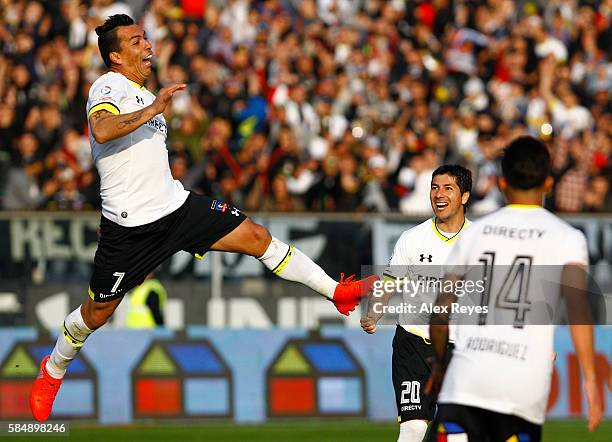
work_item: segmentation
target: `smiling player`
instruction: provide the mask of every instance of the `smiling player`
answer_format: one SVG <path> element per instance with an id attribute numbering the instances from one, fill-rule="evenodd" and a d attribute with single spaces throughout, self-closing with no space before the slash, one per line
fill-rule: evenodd
<path id="1" fill-rule="evenodd" d="M 337 283 L 301 251 L 276 239 L 262 226 L 254 223 L 239 210 L 223 202 L 189 192 L 171 175 L 166 145 L 167 125 L 162 113 L 170 102 L 174 93 L 185 89 L 186 85 L 178 84 L 161 89 L 157 97 L 143 86 L 152 71 L 152 48 L 141 27 L 128 16 L 122 14 L 109 17 L 104 24 L 96 28 L 100 53 L 110 71 L 95 81 L 90 89 L 87 110 L 90 142 L 94 159 L 101 181 L 102 212 L 99 243 L 94 260 L 94 270 L 85 302 L 65 318 L 61 334 L 51 355 L 44 358 L 30 396 L 30 405 L 34 418 L 42 422 L 48 418 L 68 365 L 75 357 L 89 335 L 107 322 L 127 291 L 143 282 L 148 273 L 176 252 L 185 250 L 200 258 L 207 250 L 234 252 L 254 256 L 278 276 L 287 280 L 301 282 L 330 300 L 342 314 L 348 315 L 371 288 L 376 276 L 359 281 L 349 279 Z"/>
<path id="2" fill-rule="evenodd" d="M 397 281 L 409 278 L 414 281 L 434 281 L 442 277 L 441 268 L 450 252 L 455 241 L 469 223 L 465 216 L 465 206 L 469 199 L 472 182 L 470 170 L 458 165 L 443 165 L 432 173 L 430 201 L 435 216 L 403 233 L 398 240 L 389 263 L 384 273 L 385 280 Z M 420 306 L 435 301 L 436 291 L 426 289 L 414 294 L 404 293 L 404 302 L 417 308 L 415 313 L 401 312 L 393 341 L 392 378 L 396 399 L 400 429 L 398 442 L 420 442 L 426 434 L 429 422 L 435 417 L 435 398 L 422 392 L 430 375 L 430 362 L 434 355 L 429 339 L 429 313 L 419 313 Z M 369 333 L 375 333 L 377 322 L 383 315 L 374 311 L 376 305 L 386 305 L 392 293 L 388 293 L 380 299 L 373 298 L 367 316 L 361 320 L 362 328 Z"/>

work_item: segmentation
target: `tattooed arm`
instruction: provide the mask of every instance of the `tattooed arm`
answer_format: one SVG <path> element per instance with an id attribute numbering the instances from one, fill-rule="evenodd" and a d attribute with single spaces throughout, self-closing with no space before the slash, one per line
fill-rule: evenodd
<path id="1" fill-rule="evenodd" d="M 89 119 L 92 133 L 97 142 L 101 144 L 126 135 L 135 130 L 147 121 L 152 118 L 157 114 L 151 105 L 138 111 L 126 114 L 115 115 L 106 110 L 100 110 L 92 114 Z"/>
<path id="2" fill-rule="evenodd" d="M 156 115 L 163 112 L 170 101 L 174 93 L 185 88 L 185 84 L 180 84 L 161 89 L 154 102 L 150 105 L 138 111 L 126 114 L 115 115 L 105 110 L 101 110 L 93 113 L 89 118 L 92 134 L 98 143 L 104 143 L 131 133 Z"/>

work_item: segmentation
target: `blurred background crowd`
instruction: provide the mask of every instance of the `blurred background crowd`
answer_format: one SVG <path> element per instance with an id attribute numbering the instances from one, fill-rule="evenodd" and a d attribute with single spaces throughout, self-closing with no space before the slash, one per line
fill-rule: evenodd
<path id="1" fill-rule="evenodd" d="M 132 0 L 128 2 L 64 0 L 52 1 L 0 0 L 0 204 L 5 209 L 85 210 L 99 208 L 99 181 L 90 153 L 85 105 L 91 83 L 106 71 L 99 54 L 94 29 L 109 15 L 126 12 L 143 25 L 155 52 L 155 70 L 146 87 L 153 92 L 166 85 L 185 81 L 188 90 L 177 95 L 164 115 L 170 126 L 168 145 L 172 174 L 186 186 L 233 204 L 247 211 L 354 211 L 428 213 L 431 170 L 449 161 L 466 165 L 473 171 L 472 211 L 483 213 L 504 204 L 495 184 L 499 151 L 514 136 L 529 133 L 542 138 L 551 147 L 556 185 L 546 204 L 556 212 L 612 212 L 612 105 L 612 0 L 484 1 L 422 0 Z"/>

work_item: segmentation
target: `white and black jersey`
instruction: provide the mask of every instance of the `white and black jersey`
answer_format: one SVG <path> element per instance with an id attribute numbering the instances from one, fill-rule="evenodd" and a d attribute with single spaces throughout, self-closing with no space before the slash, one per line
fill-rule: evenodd
<path id="1" fill-rule="evenodd" d="M 106 218 L 123 226 L 130 227 L 151 223 L 178 209 L 186 200 L 188 193 L 179 181 L 173 179 L 168 162 L 168 151 L 166 146 L 167 126 L 163 115 L 158 114 L 140 127 L 125 136 L 100 144 L 95 140 L 90 127 L 89 134 L 93 157 L 101 180 L 102 215 Z M 96 111 L 105 110 L 117 115 L 136 112 L 153 103 L 155 95 L 119 73 L 108 72 L 96 80 L 90 88 L 86 111 L 89 119 Z"/>
<path id="2" fill-rule="evenodd" d="M 434 304 L 436 300 L 437 292 L 432 285 L 426 285 L 427 283 L 440 280 L 443 276 L 443 268 L 452 249 L 457 239 L 468 227 L 470 223 L 466 218 L 459 232 L 451 233 L 441 232 L 436 225 L 435 218 L 432 218 L 402 233 L 394 248 L 393 254 L 384 272 L 384 278 L 400 279 L 407 278 L 420 283 L 423 289 L 416 292 L 402 292 L 405 304 L 412 304 L 418 309 L 413 313 L 403 311 L 399 316 L 398 324 L 411 333 L 429 340 L 429 322 L 430 314 L 420 308 L 421 306 Z"/>
<path id="3" fill-rule="evenodd" d="M 511 205 L 478 220 L 460 237 L 448 259 L 450 274 L 459 265 L 471 268 L 485 269 L 487 282 L 483 300 L 488 310 L 471 325 L 456 325 L 455 348 L 439 397 L 439 403 L 472 406 L 504 414 L 517 416 L 535 424 L 543 424 L 550 386 L 553 363 L 552 359 L 554 326 L 542 323 L 536 315 L 561 302 L 561 272 L 564 265 L 571 264 L 588 265 L 586 240 L 583 234 L 542 207 Z M 544 273 L 544 279 L 538 276 Z"/>

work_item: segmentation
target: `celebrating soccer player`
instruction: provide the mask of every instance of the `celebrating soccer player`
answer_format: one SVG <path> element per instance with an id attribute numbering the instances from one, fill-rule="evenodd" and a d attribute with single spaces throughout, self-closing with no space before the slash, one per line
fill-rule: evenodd
<path id="1" fill-rule="evenodd" d="M 476 301 L 487 307 L 486 312 L 470 325 L 456 324 L 455 348 L 447 370 L 447 346 L 450 309 L 432 315 L 430 335 L 436 358 L 431 380 L 426 390 L 437 391 L 444 378 L 438 401 L 437 429 L 440 439 L 501 442 L 512 441 L 537 442 L 541 440 L 541 427 L 544 421 L 553 368 L 553 342 L 554 328 L 550 323 L 549 306 L 557 306 L 561 297 L 565 297 L 571 333 L 582 372 L 588 405 L 588 429 L 593 430 L 601 420 L 602 409 L 595 377 L 593 330 L 585 295 L 588 254 L 584 235 L 542 207 L 543 199 L 554 183 L 550 176 L 551 160 L 547 146 L 536 138 L 518 137 L 507 146 L 501 163 L 503 176 L 498 179 L 499 188 L 505 194 L 509 205 L 474 222 L 458 241 L 448 259 L 454 270 L 448 272 L 448 280 L 468 280 L 466 273 L 460 270 L 460 266 L 470 272 L 480 264 L 478 272 L 486 275 L 486 288 Z M 451 307 L 459 298 L 451 291 L 441 293 L 437 303 L 439 307 Z"/>
<path id="2" fill-rule="evenodd" d="M 94 261 L 94 270 L 85 302 L 65 318 L 60 336 L 51 355 L 43 359 L 30 398 L 32 413 L 37 420 L 46 421 L 68 365 L 75 357 L 89 335 L 105 323 L 129 290 L 143 282 L 147 274 L 176 252 L 185 250 L 200 258 L 207 250 L 234 252 L 254 256 L 278 276 L 287 280 L 301 282 L 329 299 L 342 314 L 348 315 L 371 288 L 377 277 L 373 276 L 360 281 L 349 278 L 338 283 L 299 250 L 276 239 L 262 226 L 254 223 L 239 210 L 223 202 L 185 190 L 180 182 L 171 177 L 166 146 L 167 124 L 162 114 L 176 92 L 186 89 L 185 83 L 162 88 L 156 96 L 143 86 L 152 71 L 152 48 L 142 28 L 128 16 L 120 14 L 109 17 L 104 24 L 96 28 L 100 53 L 110 71 L 96 80 L 90 89 L 87 107 L 90 140 L 94 160 L 101 179 L 102 212 L 99 241 Z"/>
<path id="3" fill-rule="evenodd" d="M 443 165 L 432 173 L 430 200 L 435 216 L 403 233 L 398 240 L 389 263 L 384 272 L 384 280 L 394 282 L 409 280 L 418 284 L 404 285 L 400 283 L 398 287 L 418 287 L 415 293 L 402 290 L 406 308 L 402 309 L 393 341 L 392 368 L 392 379 L 395 392 L 400 428 L 398 442 L 421 442 L 427 432 L 428 424 L 434 417 L 436 408 L 435 397 L 424 393 L 424 388 L 429 378 L 434 355 L 429 338 L 429 327 L 430 307 L 435 301 L 436 292 L 431 282 L 440 281 L 443 275 L 441 267 L 445 262 L 456 240 L 470 222 L 465 217 L 465 206 L 469 199 L 472 182 L 470 170 L 458 165 Z M 380 299 L 372 297 L 368 314 L 361 321 L 362 328 L 369 333 L 375 332 L 377 322 L 383 315 L 382 309 L 394 292 L 387 291 Z"/>

